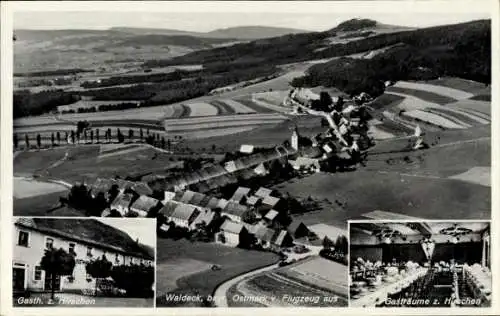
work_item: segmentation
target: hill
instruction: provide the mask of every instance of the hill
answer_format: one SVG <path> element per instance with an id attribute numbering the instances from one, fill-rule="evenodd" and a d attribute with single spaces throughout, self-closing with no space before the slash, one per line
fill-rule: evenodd
<path id="1" fill-rule="evenodd" d="M 274 27 L 262 26 L 242 26 L 240 27 L 234 27 L 214 30 L 205 34 L 206 37 L 223 38 L 233 38 L 243 40 L 270 38 L 274 37 L 283 36 L 289 34 L 306 33 L 311 31 L 289 28 Z"/>
<path id="2" fill-rule="evenodd" d="M 234 39 L 241 40 L 249 40 L 282 36 L 288 34 L 305 33 L 309 31 L 304 30 L 289 28 L 262 26 L 241 26 L 237 27 L 233 27 L 217 29 L 209 32 L 194 32 L 170 29 L 150 28 L 138 28 L 116 27 L 110 28 L 111 31 L 116 31 L 139 35 L 153 34 L 170 35 L 181 35 L 192 36 L 202 38 Z"/>
<path id="3" fill-rule="evenodd" d="M 374 23 L 370 20 L 351 20 L 325 32 L 294 34 L 237 44 L 232 46 L 194 52 L 167 60 L 152 60 L 145 62 L 146 66 L 155 67 L 179 64 L 204 64 L 208 69 L 210 65 L 224 63 L 226 71 L 233 67 L 240 69 L 243 62 L 251 60 L 261 65 L 276 66 L 289 63 L 347 56 L 341 60 L 333 60 L 328 63 L 315 65 L 304 79 L 294 81 L 298 85 L 321 85 L 329 87 L 340 84 L 338 88 L 347 88 L 347 93 L 355 93 L 354 89 L 369 90 L 375 94 L 381 94 L 384 80 L 431 79 L 444 75 L 460 77 L 482 82 L 490 82 L 491 67 L 490 63 L 491 57 L 490 46 L 491 22 L 487 20 L 410 30 L 375 33 L 362 38 L 340 43 L 332 42 L 332 38 L 339 35 L 332 34 L 332 30 L 356 30 L 373 28 Z M 381 50 L 373 59 L 353 59 L 348 56 L 375 50 Z M 388 26 L 380 25 L 381 29 L 387 30 Z"/>

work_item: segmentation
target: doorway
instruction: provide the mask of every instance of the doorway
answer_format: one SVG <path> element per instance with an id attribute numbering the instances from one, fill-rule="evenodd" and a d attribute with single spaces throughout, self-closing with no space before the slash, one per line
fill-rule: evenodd
<path id="1" fill-rule="evenodd" d="M 52 277 L 50 274 L 46 273 L 45 275 L 44 286 L 44 290 L 47 291 L 51 291 L 52 289 Z M 55 275 L 55 291 L 60 291 L 61 285 L 61 278 L 58 274 L 56 277 Z"/>
<path id="2" fill-rule="evenodd" d="M 25 290 L 25 280 L 26 276 L 25 269 L 23 268 L 13 268 L 13 290 L 14 292 L 23 291 Z"/>

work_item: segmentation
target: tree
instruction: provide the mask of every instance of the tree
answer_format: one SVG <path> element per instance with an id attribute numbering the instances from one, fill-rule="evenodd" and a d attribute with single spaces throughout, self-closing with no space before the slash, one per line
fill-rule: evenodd
<path id="1" fill-rule="evenodd" d="M 76 138 L 78 144 L 80 141 L 80 132 L 77 131 L 76 134 Z"/>
<path id="2" fill-rule="evenodd" d="M 93 260 L 86 264 L 86 272 L 91 276 L 96 279 L 95 288 L 97 293 L 98 283 L 101 279 L 104 279 L 110 276 L 112 267 L 112 263 L 106 259 L 106 257 L 103 253 L 102 257 L 95 260 Z"/>
<path id="3" fill-rule="evenodd" d="M 124 141 L 124 136 L 121 132 L 119 128 L 117 130 L 117 138 L 119 143 L 123 143 Z"/>
<path id="4" fill-rule="evenodd" d="M 14 149 L 17 149 L 18 145 L 18 138 L 17 134 L 14 134 L 13 137 L 13 141 Z"/>
<path id="5" fill-rule="evenodd" d="M 75 142 L 75 133 L 73 129 L 71 132 L 71 140 L 74 145 Z"/>
<path id="6" fill-rule="evenodd" d="M 51 144 L 53 148 L 55 144 L 55 138 L 54 133 L 51 133 Z"/>
<path id="7" fill-rule="evenodd" d="M 94 133 L 92 129 L 90 132 L 90 142 L 93 143 L 93 139 Z"/>
<path id="8" fill-rule="evenodd" d="M 214 143 L 212 146 L 212 151 L 215 152 L 216 150 L 216 146 Z"/>
<path id="9" fill-rule="evenodd" d="M 41 269 L 45 271 L 46 274 L 50 276 L 51 280 L 51 298 L 54 299 L 56 280 L 57 277 L 68 275 L 72 275 L 75 265 L 75 259 L 73 254 L 68 254 L 65 250 L 61 248 L 57 249 L 46 249 L 44 255 L 41 259 L 40 264 Z"/>
<path id="10" fill-rule="evenodd" d="M 140 139 L 142 143 L 143 137 L 143 131 L 141 127 L 139 132 L 140 134 Z"/>
<path id="11" fill-rule="evenodd" d="M 167 150 L 170 151 L 171 151 L 171 141 L 169 138 L 167 141 Z"/>
<path id="12" fill-rule="evenodd" d="M 25 139 L 26 149 L 30 150 L 29 149 L 30 145 L 29 142 L 29 138 L 27 134 L 25 134 Z"/>
<path id="13" fill-rule="evenodd" d="M 128 136 L 129 140 L 133 140 L 132 139 L 134 135 L 134 133 L 132 129 L 129 129 Z"/>
<path id="14" fill-rule="evenodd" d="M 58 146 L 60 144 L 61 136 L 59 130 L 56 135 L 57 135 L 57 140 Z"/>
<path id="15" fill-rule="evenodd" d="M 146 134 L 149 135 L 150 133 L 149 129 L 148 127 Z"/>
<path id="16" fill-rule="evenodd" d="M 96 143 L 99 143 L 99 129 L 96 129 Z"/>
<path id="17" fill-rule="evenodd" d="M 87 143 L 87 131 L 85 128 L 84 133 L 84 143 Z"/>
<path id="18" fill-rule="evenodd" d="M 37 134 L 37 138 L 36 136 L 37 141 L 37 145 L 40 150 L 41 146 L 41 138 L 40 134 Z"/>
<path id="19" fill-rule="evenodd" d="M 323 248 L 328 249 L 334 248 L 335 246 L 335 242 L 333 242 L 330 238 L 329 239 L 326 235 L 323 240 Z"/>
<path id="20" fill-rule="evenodd" d="M 112 141 L 111 140 L 112 135 L 111 132 L 111 128 L 108 128 L 107 133 L 108 131 L 108 142 Z"/>
<path id="21" fill-rule="evenodd" d="M 67 141 L 65 142 L 68 143 L 68 132 L 65 132 L 65 138 L 63 138 Z"/>
<path id="22" fill-rule="evenodd" d="M 119 266 L 114 266 L 111 272 L 111 276 L 117 287 L 126 290 L 127 296 L 140 297 L 149 297 L 153 295 L 151 287 L 152 287 L 154 280 L 154 267 L 142 265 L 121 265 Z"/>
<path id="23" fill-rule="evenodd" d="M 348 248 L 348 241 L 346 237 L 347 236 L 342 235 L 340 236 L 338 236 L 335 243 L 335 250 L 344 254 L 347 254 Z"/>
<path id="24" fill-rule="evenodd" d="M 164 137 L 162 137 L 161 140 L 161 148 L 164 149 L 165 149 L 166 142 Z"/>

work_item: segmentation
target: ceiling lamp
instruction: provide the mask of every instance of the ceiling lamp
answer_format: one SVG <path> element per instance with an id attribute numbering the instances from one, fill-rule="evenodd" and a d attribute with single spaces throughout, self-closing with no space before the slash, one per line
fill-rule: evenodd
<path id="1" fill-rule="evenodd" d="M 385 244 L 391 244 L 392 242 L 391 238 L 389 237 L 385 237 L 383 241 Z"/>

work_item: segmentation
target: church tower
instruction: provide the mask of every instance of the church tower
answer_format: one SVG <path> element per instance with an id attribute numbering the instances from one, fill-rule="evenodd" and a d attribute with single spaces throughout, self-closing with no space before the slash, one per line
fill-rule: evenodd
<path id="1" fill-rule="evenodd" d="M 298 128 L 296 125 L 295 127 L 292 134 L 291 139 L 291 146 L 294 150 L 298 150 L 299 148 L 299 137 Z"/>

